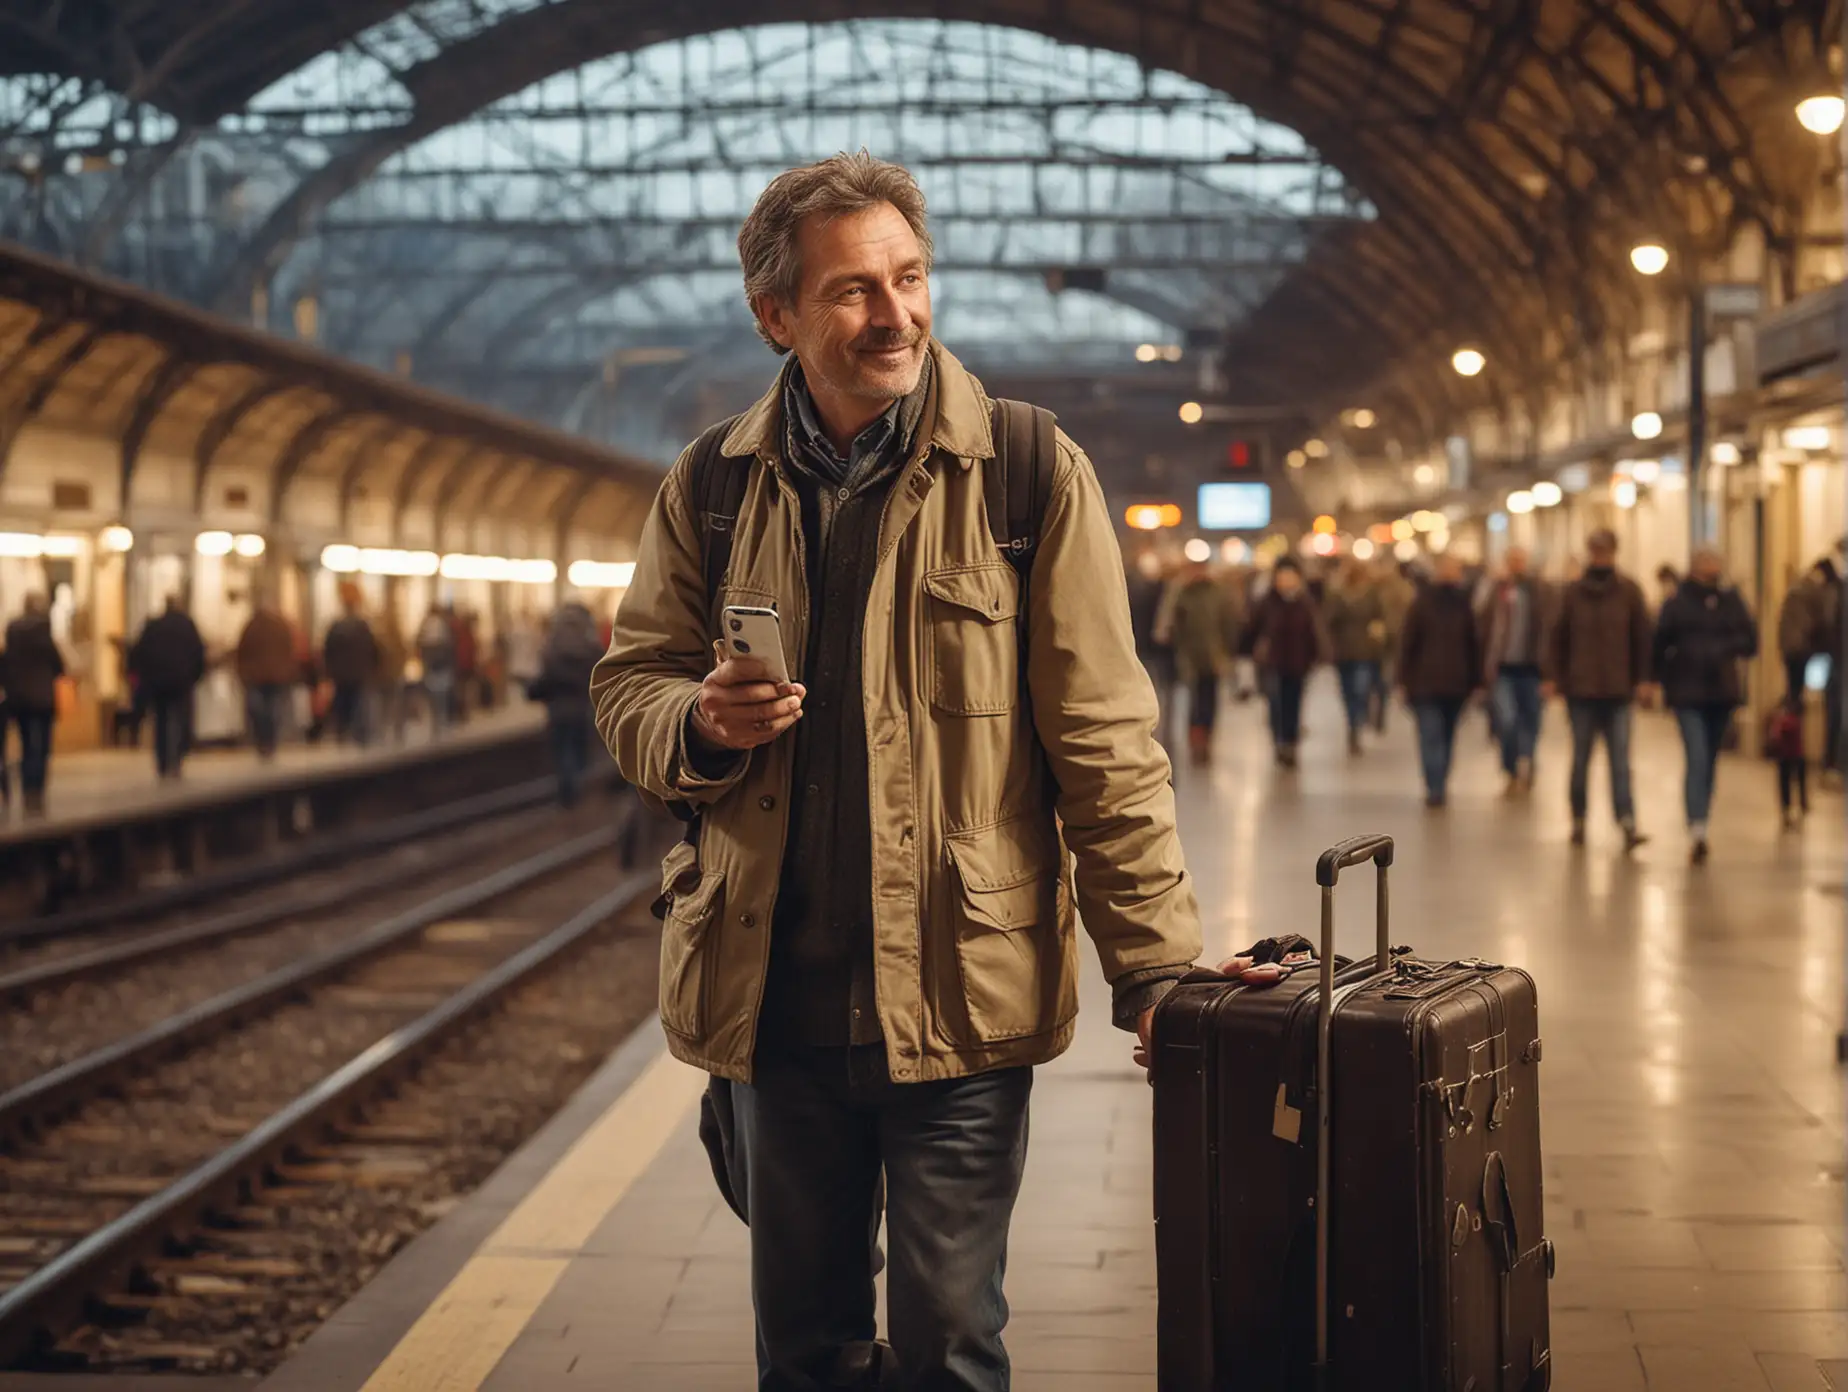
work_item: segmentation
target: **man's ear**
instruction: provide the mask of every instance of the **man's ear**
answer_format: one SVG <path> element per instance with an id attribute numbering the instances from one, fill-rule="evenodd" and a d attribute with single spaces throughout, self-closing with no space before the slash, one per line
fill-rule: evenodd
<path id="1" fill-rule="evenodd" d="M 793 350 L 795 338 L 786 307 L 772 294 L 764 293 L 757 296 L 753 308 L 763 329 L 780 347 Z"/>

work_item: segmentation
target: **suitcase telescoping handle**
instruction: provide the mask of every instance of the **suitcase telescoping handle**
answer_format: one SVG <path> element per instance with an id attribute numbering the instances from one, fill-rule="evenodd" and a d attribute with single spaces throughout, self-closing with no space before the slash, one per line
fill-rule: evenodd
<path id="1" fill-rule="evenodd" d="M 1317 881 L 1321 888 L 1320 994 L 1317 1045 L 1316 1087 L 1318 1118 L 1316 1213 L 1316 1328 L 1315 1365 L 1317 1389 L 1327 1388 L 1329 1371 L 1330 1217 L 1332 1194 L 1331 1066 L 1335 963 L 1335 928 L 1334 893 L 1341 871 L 1371 859 L 1377 870 L 1377 972 L 1390 971 L 1388 870 L 1394 859 L 1394 842 L 1390 836 L 1378 834 L 1356 837 L 1327 850 L 1317 862 Z"/>

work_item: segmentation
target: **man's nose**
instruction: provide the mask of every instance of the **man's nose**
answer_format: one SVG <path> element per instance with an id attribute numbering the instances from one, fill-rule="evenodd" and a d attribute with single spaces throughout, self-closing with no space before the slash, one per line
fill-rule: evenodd
<path id="1" fill-rule="evenodd" d="M 875 292 L 871 300 L 871 323 L 876 327 L 897 331 L 907 330 L 911 324 L 911 317 L 908 308 L 892 288 L 887 286 Z"/>

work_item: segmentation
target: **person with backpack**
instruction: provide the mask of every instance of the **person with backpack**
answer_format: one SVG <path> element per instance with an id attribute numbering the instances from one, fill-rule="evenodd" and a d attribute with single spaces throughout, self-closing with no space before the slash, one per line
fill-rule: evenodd
<path id="1" fill-rule="evenodd" d="M 540 654 L 538 671 L 527 685 L 528 698 L 545 704 L 549 740 L 558 782 L 560 804 L 567 809 L 576 806 L 589 762 L 593 727 L 589 686 L 593 672 L 604 651 L 592 613 L 579 601 L 564 603 L 554 617 Z"/>
<path id="2" fill-rule="evenodd" d="M 191 720 L 194 691 L 206 671 L 206 652 L 199 630 L 177 596 L 168 596 L 163 613 L 148 621 L 129 653 L 129 669 L 146 692 L 155 718 L 155 753 L 158 775 L 163 781 L 181 778 L 183 761 L 191 741 Z"/>
<path id="3" fill-rule="evenodd" d="M 1753 615 L 1736 589 L 1723 583 L 1723 563 L 1717 551 L 1704 547 L 1695 550 L 1689 569 L 1676 594 L 1660 611 L 1653 642 L 1653 667 L 1666 703 L 1676 716 L 1685 750 L 1684 793 L 1693 864 L 1703 864 L 1708 856 L 1708 819 L 1719 755 L 1743 695 L 1740 664 L 1758 653 L 1758 635 Z"/>
<path id="4" fill-rule="evenodd" d="M 860 151 L 781 174 L 761 195 L 738 238 L 746 292 L 759 332 L 787 361 L 770 391 L 744 415 L 704 433 L 671 468 L 643 529 L 634 574 L 591 688 L 598 727 L 629 783 L 690 819 L 688 836 L 663 865 L 661 1018 L 670 1052 L 720 1079 L 736 1143 L 715 1152 L 715 1166 L 742 1183 L 749 1222 L 760 1392 L 881 1385 L 1002 1392 L 1009 1384 L 1002 1274 L 1011 1215 L 1023 1174 L 1032 1070 L 1069 1046 L 1077 1012 L 1076 934 L 1081 917 L 1113 990 L 1113 1021 L 1146 1044 L 1154 1006 L 1201 952 L 1201 923 L 1177 833 L 1169 763 L 1154 739 L 1156 697 L 1135 649 L 1119 541 L 1093 465 L 1041 410 L 993 400 L 931 332 L 930 245 L 922 196 L 909 172 Z M 792 680 L 777 685 L 751 657 L 717 657 L 717 616 L 728 603 L 776 611 Z M 881 1173 L 886 1185 L 890 1346 L 876 1343 L 873 1228 Z"/>

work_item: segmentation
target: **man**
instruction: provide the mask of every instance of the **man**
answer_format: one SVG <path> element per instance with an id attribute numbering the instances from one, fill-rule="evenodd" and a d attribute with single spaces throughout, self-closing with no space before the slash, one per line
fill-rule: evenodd
<path id="1" fill-rule="evenodd" d="M 1325 627 L 1311 592 L 1294 557 L 1280 557 L 1272 570 L 1270 589 L 1253 611 L 1252 626 L 1257 636 L 1253 659 L 1261 674 L 1269 706 L 1275 760 L 1281 768 L 1297 767 L 1303 698 L 1308 676 L 1327 656 L 1329 645 Z"/>
<path id="2" fill-rule="evenodd" d="M 1541 659 L 1546 635 L 1552 622 L 1550 592 L 1544 583 L 1529 573 L 1530 559 L 1526 549 L 1516 546 L 1506 552 L 1503 577 L 1488 589 L 1481 615 L 1482 648 L 1485 655 L 1485 675 L 1494 705 L 1503 768 L 1509 794 L 1531 792 L 1534 759 L 1541 719 Z"/>
<path id="3" fill-rule="evenodd" d="M 1587 563 L 1581 576 L 1563 592 L 1550 646 L 1550 673 L 1567 702 L 1574 746 L 1570 788 L 1573 845 L 1584 845 L 1589 767 L 1596 740 L 1603 739 L 1608 753 L 1614 814 L 1623 831 L 1626 852 L 1633 851 L 1648 839 L 1637 830 L 1629 754 L 1633 704 L 1647 680 L 1652 628 L 1643 591 L 1634 581 L 1616 570 L 1617 538 L 1603 528 L 1587 539 Z"/>
<path id="4" fill-rule="evenodd" d="M 592 715 L 589 684 L 603 651 L 594 617 L 584 603 L 574 600 L 562 604 L 554 617 L 539 659 L 539 668 L 527 686 L 529 698 L 545 703 L 549 739 L 557 779 L 560 805 L 568 809 L 576 807 L 588 768 L 592 731 Z"/>
<path id="5" fill-rule="evenodd" d="M 201 635 L 176 594 L 167 597 L 162 614 L 147 622 L 129 654 L 129 666 L 146 695 L 155 718 L 155 753 L 158 776 L 163 780 L 180 779 L 183 761 L 190 745 L 193 692 L 205 673 L 206 655 Z"/>
<path id="6" fill-rule="evenodd" d="M 1478 633 L 1460 560 L 1448 552 L 1435 558 L 1432 583 L 1422 589 L 1406 615 L 1396 672 L 1415 716 L 1428 808 L 1440 809 L 1445 806 L 1457 726 L 1466 703 L 1483 678 Z"/>
<path id="7" fill-rule="evenodd" d="M 1708 819 L 1719 755 L 1743 693 L 1739 664 L 1757 654 L 1758 640 L 1754 617 L 1735 588 L 1722 584 L 1723 561 L 1715 549 L 1698 548 L 1676 596 L 1663 606 L 1654 637 L 1654 670 L 1662 687 L 1665 703 L 1675 712 L 1685 750 L 1684 793 L 1693 864 L 1703 864 L 1708 856 Z"/>
<path id="8" fill-rule="evenodd" d="M 287 717 L 291 687 L 299 680 L 300 668 L 296 655 L 294 629 L 266 595 L 255 596 L 253 611 L 240 636 L 236 651 L 236 669 L 245 691 L 247 716 L 252 738 L 260 759 L 266 762 L 274 757 L 283 723 Z"/>
<path id="9" fill-rule="evenodd" d="M 673 1054 L 733 1083 L 736 1146 L 743 1154 L 762 1392 L 876 1384 L 872 1225 L 879 1174 L 885 1175 L 891 1343 L 903 1385 L 941 1392 L 998 1392 L 1009 1385 L 1001 1268 L 1024 1159 L 1030 1071 L 1069 1045 L 1076 1015 L 1076 908 L 1113 984 L 1116 1022 L 1146 1042 L 1154 1004 L 1199 953 L 1200 919 L 1176 834 L 1169 764 L 1154 741 L 1156 699 L 1134 649 L 1120 548 L 1090 461 L 1060 434 L 1024 612 L 1016 572 L 995 546 L 983 492 L 996 447 L 982 387 L 931 335 L 930 246 L 922 197 L 908 172 L 860 152 L 783 173 L 761 195 L 739 238 L 746 292 L 761 336 L 789 359 L 770 393 L 725 429 L 716 465 L 748 471 L 722 594 L 705 592 L 702 522 L 687 494 L 697 446 L 673 466 L 645 526 L 633 578 L 592 685 L 598 726 L 627 779 L 650 797 L 698 814 L 697 832 L 666 863 L 661 1017 Z M 725 602 L 777 607 L 795 681 L 775 686 L 758 661 L 731 657 L 714 668 L 714 615 Z"/>
<path id="10" fill-rule="evenodd" d="M 416 638 L 421 681 L 430 715 L 432 740 L 439 737 L 450 724 L 454 713 L 457 676 L 454 614 L 452 605 L 448 610 L 433 605 L 419 627 Z"/>
<path id="11" fill-rule="evenodd" d="M 65 664 L 51 628 L 48 601 L 43 593 L 27 595 L 23 613 L 10 622 L 5 632 L 6 702 L 9 721 L 20 733 L 20 782 L 24 812 L 31 817 L 42 816 L 57 703 L 57 683 L 65 672 Z"/>
<path id="12" fill-rule="evenodd" d="M 1385 606 L 1379 589 L 1366 562 L 1351 559 L 1344 564 L 1326 595 L 1324 614 L 1347 717 L 1350 756 L 1362 752 L 1362 730 L 1371 720 L 1373 687 L 1381 675 L 1386 629 Z"/>
<path id="13" fill-rule="evenodd" d="M 324 639 L 323 664 L 327 679 L 334 684 L 330 715 L 338 740 L 364 746 L 370 742 L 369 697 L 379 669 L 379 647 L 375 636 L 362 611 L 362 597 L 357 585 L 344 581 L 341 591 L 344 614 L 330 626 Z"/>

